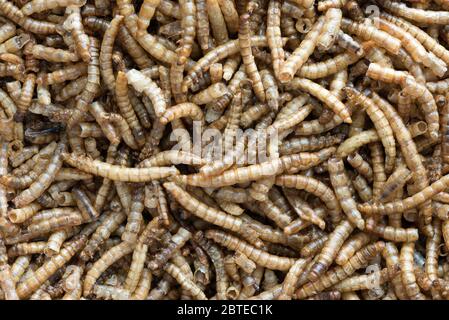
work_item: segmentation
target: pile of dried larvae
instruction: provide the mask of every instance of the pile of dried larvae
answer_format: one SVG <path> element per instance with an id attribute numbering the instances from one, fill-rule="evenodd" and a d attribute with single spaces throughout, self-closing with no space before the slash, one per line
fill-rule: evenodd
<path id="1" fill-rule="evenodd" d="M 416 299 L 449 300 L 449 34 L 449 6 L 447 0 L 398 2 L 391 0 L 356 1 L 349 0 L 0 0 L 0 299 L 131 300 L 223 299 L 286 300 L 375 300 Z"/>

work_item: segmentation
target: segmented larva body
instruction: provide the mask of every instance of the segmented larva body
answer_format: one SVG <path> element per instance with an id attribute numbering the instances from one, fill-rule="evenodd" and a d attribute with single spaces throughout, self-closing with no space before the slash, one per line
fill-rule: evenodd
<path id="1" fill-rule="evenodd" d="M 355 152 L 347 156 L 347 160 L 350 165 L 355 169 L 357 170 L 359 174 L 366 178 L 369 183 L 373 180 L 373 170 L 370 164 L 362 158 L 362 157 L 359 153 Z"/>
<path id="2" fill-rule="evenodd" d="M 34 276 L 29 277 L 25 280 L 17 285 L 17 290 L 18 296 L 22 299 L 29 297 L 35 291 L 50 277 L 60 268 L 70 260 L 84 245 L 87 240 L 85 236 L 82 236 L 78 239 L 73 241 L 65 247 L 61 249 L 60 253 L 52 257 L 46 262 L 38 269 L 34 272 Z"/>
<path id="3" fill-rule="evenodd" d="M 299 170 L 305 169 L 323 161 L 330 157 L 336 149 L 331 147 L 315 153 L 302 153 L 284 156 L 271 161 L 266 162 L 245 167 L 241 167 L 228 170 L 218 175 L 211 179 L 200 174 L 195 174 L 184 176 L 178 176 L 174 179 L 184 184 L 206 187 L 217 187 L 228 186 L 239 183 L 262 179 L 263 178 L 277 175 L 290 168 L 296 168 Z"/>
<path id="4" fill-rule="evenodd" d="M 245 67 L 246 73 L 248 77 L 252 82 L 253 89 L 256 95 L 260 102 L 266 102 L 266 95 L 262 80 L 253 56 L 251 46 L 252 46 L 249 22 L 250 17 L 250 13 L 246 13 L 240 17 L 239 28 L 239 45 L 243 63 Z"/>
<path id="5" fill-rule="evenodd" d="M 328 237 L 327 241 L 310 270 L 309 279 L 315 282 L 319 277 L 325 273 L 328 268 L 333 262 L 345 240 L 347 239 L 354 228 L 347 220 L 342 220 L 336 227 Z"/>
<path id="6" fill-rule="evenodd" d="M 358 210 L 349 186 L 350 186 L 350 181 L 347 175 L 345 170 L 343 161 L 340 158 L 333 157 L 328 160 L 328 169 L 332 186 L 342 209 L 345 213 L 349 221 L 355 225 L 362 230 L 365 228 L 365 223 L 360 212 Z"/>
<path id="7" fill-rule="evenodd" d="M 128 93 L 128 83 L 126 75 L 123 72 L 119 71 L 115 82 L 115 87 L 117 106 L 119 107 L 121 115 L 122 115 L 128 124 L 138 145 L 143 146 L 145 142 L 145 135 L 142 127 L 131 104 Z"/>
<path id="8" fill-rule="evenodd" d="M 375 285 L 381 285 L 385 283 L 391 279 L 394 275 L 394 273 L 390 272 L 388 268 L 384 268 L 384 269 L 377 271 L 371 273 L 366 275 L 361 275 L 355 276 L 348 278 L 333 286 L 333 289 L 337 290 L 340 292 L 349 292 L 354 291 L 371 289 Z"/>
<path id="9" fill-rule="evenodd" d="M 291 258 L 275 256 L 254 247 L 240 239 L 218 230 L 208 230 L 205 234 L 206 237 L 213 240 L 223 246 L 229 249 L 234 251 L 238 251 L 246 255 L 250 259 L 259 265 L 265 267 L 276 270 L 288 270 L 294 264 L 295 260 Z"/>
<path id="10" fill-rule="evenodd" d="M 83 171 L 115 181 L 132 182 L 144 182 L 162 178 L 178 174 L 177 168 L 172 167 L 162 167 L 140 168 L 130 168 L 118 166 L 96 160 L 92 160 L 80 155 L 68 154 L 64 153 L 63 156 L 65 162 Z"/>
<path id="11" fill-rule="evenodd" d="M 44 193 L 46 189 L 50 186 L 53 181 L 55 176 L 58 171 L 62 166 L 62 153 L 65 150 L 66 146 L 64 142 L 63 142 L 58 145 L 54 154 L 48 166 L 46 171 L 42 174 L 31 184 L 29 188 L 23 191 L 12 200 L 17 208 L 20 208 L 31 203 Z"/>
<path id="12" fill-rule="evenodd" d="M 396 155 L 396 150 L 395 141 L 392 130 L 388 122 L 385 118 L 383 113 L 377 105 L 370 99 L 355 89 L 349 87 L 345 87 L 345 92 L 348 98 L 356 103 L 360 103 L 366 111 L 368 115 L 371 119 L 375 127 L 385 149 L 386 155 L 385 166 L 385 170 L 387 173 L 391 172 L 393 168 Z"/>
<path id="13" fill-rule="evenodd" d="M 279 79 L 279 73 L 285 58 L 285 54 L 283 48 L 280 25 L 281 21 L 281 1 L 274 0 L 269 2 L 269 5 L 267 11 L 267 26 L 266 33 L 268 45 L 270 49 L 272 60 L 273 68 L 275 76 Z"/>
<path id="14" fill-rule="evenodd" d="M 433 196 L 446 189 L 449 182 L 449 175 L 445 175 L 440 179 L 429 186 L 423 189 L 419 192 L 414 194 L 414 195 L 402 200 L 398 200 L 383 204 L 359 204 L 358 206 L 361 211 L 365 213 L 372 214 L 386 214 L 386 215 L 400 212 L 404 212 L 421 204 L 432 198 Z"/>
<path id="15" fill-rule="evenodd" d="M 129 83 L 137 92 L 145 94 L 151 101 L 153 105 L 154 111 L 157 117 L 161 117 L 165 112 L 167 108 L 166 102 L 163 96 L 161 89 L 149 78 L 145 76 L 139 71 L 135 69 L 127 71 L 126 75 Z"/>
<path id="16" fill-rule="evenodd" d="M 60 7 L 64 7 L 73 6 L 79 7 L 83 6 L 86 2 L 85 0 L 64 0 L 50 1 L 38 0 L 34 0 L 25 4 L 21 9 L 21 11 L 23 14 L 28 16 L 34 13 L 37 13 L 53 9 Z"/>
<path id="17" fill-rule="evenodd" d="M 386 0 L 379 0 L 379 4 L 386 9 L 391 12 L 397 15 L 401 16 L 418 23 L 419 24 L 432 24 L 430 25 L 440 24 L 445 25 L 449 23 L 449 16 L 448 12 L 444 11 L 434 11 L 408 7 L 403 3 Z"/>
<path id="18" fill-rule="evenodd" d="M 124 256 L 130 253 L 135 249 L 135 245 L 128 242 L 122 242 L 117 245 L 113 247 L 103 254 L 100 259 L 96 261 L 86 274 L 83 287 L 83 295 L 86 296 L 90 293 L 95 284 L 96 281 L 105 270 L 111 265 Z"/>
<path id="19" fill-rule="evenodd" d="M 336 39 L 339 32 L 342 16 L 342 10 L 337 8 L 331 8 L 326 11 L 325 18 L 325 22 L 322 29 L 321 34 L 318 39 L 317 48 L 324 51 L 329 49 L 334 43 Z"/>
<path id="20" fill-rule="evenodd" d="M 367 24 L 354 22 L 348 19 L 343 18 L 341 22 L 341 27 L 343 31 L 354 34 L 361 38 L 365 40 L 371 40 L 375 42 L 379 46 L 386 49 L 393 54 L 397 54 L 401 46 L 401 41 L 398 39 L 383 31 L 379 30 L 373 26 Z"/>
<path id="21" fill-rule="evenodd" d="M 349 238 L 342 246 L 335 260 L 336 263 L 341 266 L 345 264 L 358 250 L 367 245 L 373 240 L 373 237 L 365 233 L 357 233 Z"/>
<path id="22" fill-rule="evenodd" d="M 295 78 L 288 83 L 288 87 L 298 89 L 304 90 L 317 98 L 321 101 L 337 115 L 341 117 L 345 123 L 352 123 L 349 111 L 345 105 L 332 93 L 318 84 L 314 82 L 307 79 L 301 78 Z"/>
<path id="23" fill-rule="evenodd" d="M 376 242 L 361 249 L 342 266 L 339 266 L 329 271 L 323 276 L 312 282 L 306 284 L 301 288 L 296 291 L 296 298 L 301 299 L 312 295 L 322 291 L 328 288 L 350 276 L 358 269 L 366 265 L 370 259 L 383 250 L 385 246 L 385 242 Z"/>
<path id="24" fill-rule="evenodd" d="M 335 195 L 333 191 L 323 183 L 318 180 L 311 177 L 307 177 L 299 175 L 281 175 L 276 177 L 275 184 L 279 186 L 290 188 L 302 189 L 313 194 L 322 200 L 328 209 L 332 220 L 335 223 L 339 223 L 342 217 L 341 208 Z"/>
<path id="25" fill-rule="evenodd" d="M 416 26 L 403 19 L 385 13 L 381 13 L 381 17 L 386 20 L 395 24 L 403 29 L 419 41 L 420 41 L 425 48 L 432 52 L 441 59 L 447 64 L 449 63 L 449 51 L 446 49 L 427 33 Z"/>
<path id="26" fill-rule="evenodd" d="M 398 227 L 386 226 L 377 222 L 372 218 L 368 218 L 366 224 L 366 229 L 375 234 L 387 240 L 397 242 L 403 242 L 414 241 L 418 240 L 419 235 L 418 234 L 418 230 L 415 228 L 402 228 Z"/>
<path id="27" fill-rule="evenodd" d="M 309 32 L 308 32 L 298 48 L 288 57 L 282 66 L 279 75 L 279 79 L 282 83 L 286 83 L 292 80 L 296 73 L 308 59 L 311 54 L 313 53 L 325 21 L 324 22 L 324 18 L 320 17 Z"/>
<path id="28" fill-rule="evenodd" d="M 421 293 L 416 281 L 414 270 L 414 260 L 413 256 L 415 248 L 414 242 L 408 242 L 403 244 L 401 250 L 399 259 L 401 271 L 402 282 L 409 298 L 415 300 L 424 300 L 425 296 Z"/>
<path id="29" fill-rule="evenodd" d="M 382 188 L 383 189 L 379 197 L 379 202 L 386 202 L 392 200 L 396 192 L 402 188 L 412 176 L 411 172 L 404 166 L 400 166 L 392 173 L 384 184 Z"/>
<path id="30" fill-rule="evenodd" d="M 175 278 L 179 285 L 185 290 L 192 295 L 193 298 L 199 300 L 207 300 L 206 296 L 205 295 L 201 289 L 191 280 L 183 273 L 181 269 L 172 263 L 167 263 L 165 267 L 164 266 L 164 270 L 174 278 Z"/>

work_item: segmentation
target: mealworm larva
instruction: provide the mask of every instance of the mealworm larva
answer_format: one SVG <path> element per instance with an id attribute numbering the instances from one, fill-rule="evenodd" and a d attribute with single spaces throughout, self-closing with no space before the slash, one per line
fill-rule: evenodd
<path id="1" fill-rule="evenodd" d="M 138 15 L 137 25 L 139 29 L 145 30 L 147 29 L 154 14 L 161 1 L 159 0 L 147 0 L 142 3 L 142 4 L 140 9 Z"/>
<path id="2" fill-rule="evenodd" d="M 239 20 L 239 15 L 236 9 L 234 2 L 230 0 L 218 0 L 219 5 L 224 19 L 226 23 L 227 28 L 230 33 L 236 33 L 238 32 Z"/>
<path id="3" fill-rule="evenodd" d="M 50 73 L 39 74 L 36 80 L 36 84 L 43 84 L 50 85 L 76 79 L 79 77 L 87 74 L 87 64 L 81 62 L 67 66 L 63 69 L 57 70 Z"/>
<path id="4" fill-rule="evenodd" d="M 162 167 L 140 168 L 129 168 L 112 165 L 108 163 L 96 160 L 91 160 L 84 156 L 65 153 L 63 155 L 64 161 L 82 171 L 115 181 L 132 182 L 144 182 L 165 177 L 172 175 L 178 174 L 177 168 L 172 167 Z"/>
<path id="5" fill-rule="evenodd" d="M 382 13 L 381 16 L 382 18 L 399 26 L 421 42 L 423 46 L 445 62 L 449 64 L 449 51 L 446 49 L 424 31 L 419 28 L 419 27 L 412 24 L 403 19 L 384 13 Z"/>
<path id="6" fill-rule="evenodd" d="M 379 28 L 401 40 L 402 45 L 410 54 L 416 62 L 421 63 L 430 68 L 436 74 L 440 76 L 445 75 L 446 67 L 438 64 L 439 58 L 433 59 L 427 52 L 420 42 L 407 32 L 394 24 L 374 16 L 373 22 L 381 27 Z"/>
<path id="7" fill-rule="evenodd" d="M 382 187 L 382 192 L 379 197 L 379 202 L 387 202 L 393 199 L 394 195 L 396 191 L 402 188 L 412 176 L 411 172 L 404 166 L 400 166 L 392 173 Z"/>
<path id="8" fill-rule="evenodd" d="M 449 175 L 446 175 L 429 186 L 424 188 L 419 192 L 405 199 L 401 200 L 396 200 L 388 203 L 382 204 L 378 203 L 374 204 L 359 204 L 358 206 L 361 211 L 365 213 L 372 214 L 380 213 L 381 214 L 386 214 L 386 215 L 400 212 L 404 212 L 421 204 L 425 202 L 432 197 L 447 188 L 447 184 L 449 183 Z"/>
<path id="9" fill-rule="evenodd" d="M 313 52 L 316 45 L 325 21 L 321 18 L 317 20 L 317 21 L 301 43 L 299 47 L 291 54 L 283 64 L 280 71 L 279 75 L 279 79 L 282 83 L 286 83 L 292 80 L 296 73 L 308 59 Z"/>
<path id="10" fill-rule="evenodd" d="M 381 0 L 377 1 L 386 9 L 391 12 L 395 14 L 406 18 L 420 24 L 431 24 L 429 25 L 440 24 L 445 25 L 449 23 L 449 14 L 445 11 L 433 11 L 407 7 L 404 3 L 390 1 L 388 0 Z"/>
<path id="11" fill-rule="evenodd" d="M 336 263 L 341 266 L 345 264 L 358 250 L 367 245 L 372 241 L 372 237 L 365 233 L 357 233 L 344 242 L 335 260 Z"/>
<path id="12" fill-rule="evenodd" d="M 86 2 L 85 0 L 66 0 L 50 1 L 36 0 L 32 0 L 24 5 L 21 9 L 22 13 L 26 15 L 31 15 L 31 14 L 45 11 L 57 8 L 58 7 L 62 7 L 75 6 L 79 7 L 83 6 Z"/>
<path id="13" fill-rule="evenodd" d="M 228 92 L 226 85 L 220 82 L 213 84 L 207 88 L 198 93 L 191 97 L 191 102 L 198 105 L 201 105 L 209 103 L 219 98 Z"/>
<path id="14" fill-rule="evenodd" d="M 299 70 L 296 74 L 301 77 L 312 79 L 322 78 L 327 76 L 338 72 L 343 70 L 360 59 L 360 56 L 354 54 L 350 52 L 345 52 L 327 60 L 316 63 L 304 64 Z"/>
<path id="15" fill-rule="evenodd" d="M 370 40 L 374 41 L 377 45 L 387 50 L 393 54 L 397 54 L 401 46 L 401 41 L 387 33 L 376 28 L 368 24 L 360 23 L 355 22 L 345 18 L 343 18 L 341 22 L 341 27 L 344 32 L 352 33 L 363 39 L 367 41 Z"/>
<path id="16" fill-rule="evenodd" d="M 89 36 L 85 33 L 81 18 L 80 11 L 79 7 L 70 6 L 66 10 L 69 14 L 69 15 L 63 24 L 63 28 L 70 33 L 73 38 L 76 50 L 84 62 L 90 62 L 89 43 Z"/>
<path id="17" fill-rule="evenodd" d="M 263 178 L 277 175 L 290 168 L 307 168 L 325 160 L 336 150 L 332 147 L 331 148 L 323 149 L 315 153 L 307 153 L 307 152 L 284 156 L 271 161 L 265 162 L 260 164 L 256 164 L 245 167 L 234 168 L 217 175 L 212 180 L 200 174 L 195 174 L 184 176 L 178 176 L 174 179 L 184 184 L 206 187 L 218 187 L 229 186 L 238 183 L 262 179 Z"/>
<path id="18" fill-rule="evenodd" d="M 425 296 L 421 293 L 419 288 L 416 282 L 416 279 L 414 271 L 415 267 L 414 268 L 413 254 L 415 250 L 415 246 L 414 242 L 408 242 L 403 244 L 401 250 L 399 259 L 401 270 L 402 283 L 409 298 L 415 300 L 424 300 Z"/>
<path id="19" fill-rule="evenodd" d="M 206 296 L 200 288 L 182 272 L 180 268 L 171 263 L 167 263 L 164 268 L 164 270 L 174 278 L 176 279 L 180 286 L 192 295 L 192 297 L 198 300 L 207 300 Z"/>
<path id="20" fill-rule="evenodd" d="M 310 271 L 309 278 L 310 280 L 315 281 L 322 275 L 323 275 L 334 260 L 338 253 L 345 240 L 347 239 L 354 228 L 347 220 L 342 220 L 336 227 L 328 237 L 328 239 L 322 250 L 319 253 L 317 261 L 315 261 Z"/>
<path id="21" fill-rule="evenodd" d="M 347 107 L 332 93 L 318 84 L 314 82 L 307 79 L 301 78 L 294 78 L 287 86 L 291 88 L 301 89 L 309 93 L 317 98 L 321 101 L 337 115 L 341 117 L 345 123 L 352 123 L 351 117 Z"/>
<path id="22" fill-rule="evenodd" d="M 43 253 L 45 248 L 46 248 L 46 242 L 44 241 L 40 241 L 38 242 L 22 243 L 11 246 L 8 250 L 8 256 L 12 257 L 35 254 Z"/>
<path id="23" fill-rule="evenodd" d="M 368 218 L 366 224 L 367 230 L 387 240 L 397 242 L 401 242 L 416 241 L 418 238 L 418 230 L 415 228 L 404 228 L 388 226 L 378 223 L 372 218 Z"/>
<path id="24" fill-rule="evenodd" d="M 328 209 L 332 220 L 334 223 L 338 223 L 342 219 L 341 212 L 341 208 L 335 196 L 333 191 L 323 183 L 318 180 L 311 177 L 307 177 L 299 175 L 281 175 L 276 177 L 275 184 L 279 186 L 290 188 L 302 189 L 313 194 L 322 200 Z"/>
<path id="25" fill-rule="evenodd" d="M 177 119 L 184 117 L 189 117 L 196 121 L 204 121 L 204 116 L 202 111 L 197 104 L 188 102 L 184 103 L 178 104 L 169 108 L 162 114 L 160 119 L 160 123 L 164 125 Z"/>
<path id="26" fill-rule="evenodd" d="M 18 36 L 13 37 L 3 43 L 0 44 L 0 53 L 18 53 L 30 40 L 30 35 L 29 35 L 25 33 Z"/>
<path id="27" fill-rule="evenodd" d="M 335 157 L 331 157 L 328 161 L 328 167 L 331 183 L 334 189 L 337 198 L 343 211 L 344 211 L 347 216 L 348 220 L 362 230 L 364 229 L 365 223 L 360 213 L 357 209 L 357 207 L 349 188 L 350 182 L 345 170 L 343 161 L 340 159 Z"/>
<path id="28" fill-rule="evenodd" d="M 342 266 L 339 266 L 329 271 L 323 276 L 306 284 L 301 288 L 296 291 L 296 298 L 301 299 L 317 293 L 347 278 L 360 268 L 367 264 L 369 260 L 384 249 L 385 243 L 380 241 L 366 246 L 357 252 L 354 256 L 349 259 L 347 263 Z"/>
<path id="29" fill-rule="evenodd" d="M 353 153 L 358 149 L 364 145 L 379 141 L 379 137 L 376 130 L 370 129 L 371 130 L 366 130 L 359 133 L 347 139 L 340 144 L 336 152 L 336 156 L 342 158 L 347 156 Z"/>
<path id="30" fill-rule="evenodd" d="M 227 42 L 229 38 L 228 35 L 228 31 L 226 26 L 226 22 L 221 9 L 220 8 L 218 0 L 206 0 L 207 11 L 209 18 L 210 26 L 214 37 L 218 45 L 220 45 Z"/>
<path id="31" fill-rule="evenodd" d="M 281 30 L 280 26 L 281 22 L 281 1 L 274 0 L 269 2 L 269 6 L 267 10 L 267 26 L 266 33 L 268 45 L 270 49 L 272 60 L 273 68 L 275 76 L 279 79 L 279 73 L 284 62 L 285 58 L 285 53 L 284 53 L 281 35 Z"/>
<path id="32" fill-rule="evenodd" d="M 128 242 L 122 242 L 114 246 L 104 253 L 99 260 L 96 261 L 86 274 L 83 286 L 83 295 L 86 296 L 90 293 L 95 284 L 96 281 L 105 270 L 111 265 L 121 258 L 131 253 L 134 249 L 135 245 Z"/>
<path id="33" fill-rule="evenodd" d="M 57 147 L 53 156 L 50 161 L 46 171 L 42 174 L 31 184 L 29 188 L 23 191 L 12 200 L 17 208 L 20 208 L 30 203 L 36 199 L 50 186 L 53 181 L 56 174 L 62 166 L 62 154 L 66 147 L 65 143 L 59 143 Z"/>
<path id="34" fill-rule="evenodd" d="M 218 230 L 208 230 L 205 234 L 206 237 L 213 240 L 221 245 L 222 245 L 233 251 L 238 251 L 246 255 L 250 259 L 259 265 L 265 267 L 276 270 L 287 270 L 294 264 L 295 260 L 291 258 L 274 256 L 264 251 L 258 249 L 254 247 L 240 239 Z"/>
<path id="35" fill-rule="evenodd" d="M 139 146 L 143 146 L 145 139 L 144 133 L 142 128 L 132 107 L 128 94 L 128 82 L 126 76 L 123 72 L 119 71 L 117 74 L 117 78 L 115 82 L 116 101 L 122 115 L 128 124 L 132 131 L 135 139 Z"/>
<path id="36" fill-rule="evenodd" d="M 21 94 L 17 102 L 17 110 L 15 116 L 15 118 L 20 119 L 22 119 L 30 106 L 31 102 L 34 92 L 36 81 L 36 75 L 32 73 L 29 73 L 26 77 L 26 78 L 23 84 Z"/>
<path id="37" fill-rule="evenodd" d="M 155 112 L 157 117 L 159 117 L 163 115 L 167 108 L 165 99 L 162 98 L 163 96 L 161 89 L 150 79 L 142 74 L 140 71 L 133 69 L 127 72 L 126 74 L 129 84 L 134 87 L 137 92 L 145 94 L 151 100 Z"/>
<path id="38" fill-rule="evenodd" d="M 266 96 L 265 89 L 262 82 L 261 76 L 259 72 L 256 64 L 254 58 L 251 47 L 252 45 L 252 40 L 251 38 L 249 21 L 250 17 L 250 13 L 248 12 L 240 17 L 239 28 L 239 46 L 242 58 L 246 73 L 248 77 L 252 82 L 253 90 L 260 102 L 266 102 Z"/>
<path id="39" fill-rule="evenodd" d="M 368 162 L 363 159 L 359 153 L 355 152 L 347 156 L 347 160 L 350 165 L 355 169 L 357 170 L 357 172 L 367 179 L 368 182 L 371 182 L 373 179 L 373 171 L 371 166 Z"/>
<path id="40" fill-rule="evenodd" d="M 112 56 L 113 46 L 116 38 L 120 29 L 120 26 L 123 20 L 123 16 L 118 15 L 110 22 L 110 27 L 106 29 L 101 46 L 100 54 L 99 58 L 101 75 L 107 88 L 112 92 L 114 92 L 115 86 L 116 81 L 113 73 L 112 64 Z"/>
<path id="41" fill-rule="evenodd" d="M 362 106 L 368 115 L 371 119 L 376 129 L 380 139 L 381 140 L 386 152 L 385 169 L 387 173 L 391 172 L 393 168 L 396 155 L 395 139 L 394 139 L 392 130 L 388 122 L 385 118 L 383 113 L 377 105 L 370 99 L 355 89 L 349 87 L 345 87 L 344 90 L 349 100 L 355 101 L 353 102 Z"/>
<path id="42" fill-rule="evenodd" d="M 21 299 L 29 297 L 35 291 L 50 277 L 60 268 L 72 258 L 84 245 L 86 241 L 86 236 L 81 236 L 80 238 L 72 241 L 63 248 L 61 249 L 60 253 L 52 257 L 39 268 L 35 272 L 33 277 L 29 277 L 24 281 L 19 283 L 17 287 L 17 291 L 18 295 Z"/>
<path id="43" fill-rule="evenodd" d="M 41 205 L 35 202 L 34 202 L 26 206 L 25 206 L 19 209 L 13 209 L 9 211 L 8 212 L 8 218 L 14 223 L 20 223 L 25 221 L 30 218 L 35 214 L 41 209 Z"/>
<path id="44" fill-rule="evenodd" d="M 288 140 L 284 141 L 280 147 L 280 154 L 283 155 L 290 154 L 307 151 L 314 151 L 333 146 L 343 141 L 344 137 L 343 135 L 338 134 L 336 135 L 308 136 L 309 137 L 295 137 Z"/>
<path id="45" fill-rule="evenodd" d="M 366 289 L 371 289 L 375 285 L 381 285 L 388 281 L 396 275 L 387 268 L 384 269 L 377 271 L 371 273 L 366 275 L 353 276 L 344 280 L 337 284 L 333 286 L 333 289 L 337 290 L 341 292 L 348 292 L 361 290 Z"/>
<path id="46" fill-rule="evenodd" d="M 330 8 L 326 11 L 325 18 L 325 22 L 323 26 L 321 31 L 321 35 L 319 36 L 317 46 L 319 50 L 325 51 L 329 49 L 334 43 L 340 30 L 340 26 L 342 17 L 342 13 L 341 9 L 335 8 Z"/>
<path id="47" fill-rule="evenodd" d="M 294 293 L 296 286 L 298 280 L 300 275 L 304 270 L 311 259 L 298 259 L 288 271 L 287 275 L 286 275 L 282 284 L 282 290 L 278 297 L 278 300 L 290 300 Z"/>

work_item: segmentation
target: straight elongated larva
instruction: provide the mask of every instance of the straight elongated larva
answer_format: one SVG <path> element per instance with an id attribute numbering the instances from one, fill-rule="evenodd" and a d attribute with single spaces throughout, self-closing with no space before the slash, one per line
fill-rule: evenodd
<path id="1" fill-rule="evenodd" d="M 268 253 L 258 249 L 243 241 L 235 237 L 221 231 L 215 230 L 208 230 L 205 234 L 206 238 L 212 239 L 216 242 L 226 247 L 231 250 L 238 251 L 242 252 L 244 254 L 259 265 L 262 266 L 277 270 L 287 270 L 294 264 L 294 259 L 284 257 L 280 257 L 272 255 Z"/>
<path id="2" fill-rule="evenodd" d="M 251 38 L 249 22 L 250 17 L 250 13 L 246 13 L 240 17 L 239 26 L 239 46 L 242 58 L 246 73 L 248 77 L 252 82 L 253 89 L 256 95 L 260 102 L 265 102 L 266 100 L 265 90 L 256 64 L 254 58 L 251 47 Z"/>
<path id="3" fill-rule="evenodd" d="M 326 11 L 325 18 L 326 20 L 323 26 L 322 32 L 318 39 L 317 48 L 324 51 L 330 48 L 334 43 L 337 37 L 338 32 L 339 33 L 342 16 L 342 12 L 341 9 L 335 8 L 331 8 Z"/>
<path id="4" fill-rule="evenodd" d="M 402 282 L 409 298 L 415 300 L 422 300 L 426 297 L 421 293 L 419 288 L 416 282 L 416 278 L 414 272 L 414 268 L 413 255 L 415 248 L 414 242 L 408 242 L 404 243 L 401 249 L 399 261 L 400 262 Z"/>
<path id="5" fill-rule="evenodd" d="M 349 221 L 355 225 L 362 230 L 364 229 L 365 223 L 360 213 L 357 209 L 356 204 L 352 196 L 351 192 L 349 188 L 350 182 L 345 170 L 343 160 L 333 157 L 328 160 L 328 168 L 330 176 L 331 183 L 334 189 L 337 198 L 343 211 L 344 211 Z"/>
<path id="6" fill-rule="evenodd" d="M 387 0 L 380 0 L 378 1 L 386 10 L 391 12 L 397 15 L 408 18 L 408 19 L 421 24 L 442 24 L 444 25 L 449 23 L 449 14 L 445 11 L 434 11 L 414 8 L 408 7 L 403 3 Z"/>
<path id="7" fill-rule="evenodd" d="M 133 251 L 135 245 L 128 242 L 121 242 L 121 243 L 113 247 L 103 254 L 101 258 L 95 262 L 93 266 L 89 270 L 86 275 L 84 282 L 83 289 L 83 293 L 86 297 L 90 293 L 96 281 L 101 274 L 111 265 L 119 259 Z"/>
<path id="8" fill-rule="evenodd" d="M 83 6 L 86 2 L 85 0 L 65 0 L 49 1 L 51 2 L 40 0 L 34 0 L 25 4 L 21 9 L 22 13 L 26 15 L 31 15 L 31 14 L 49 10 L 59 7 L 75 6 L 79 7 Z"/>
<path id="9" fill-rule="evenodd" d="M 288 57 L 282 66 L 279 75 L 279 80 L 284 83 L 291 81 L 296 73 L 302 66 L 307 60 L 312 53 L 314 49 L 317 44 L 318 39 L 324 24 L 324 19 L 320 18 L 317 21 L 301 43 L 299 47 Z"/>
<path id="10" fill-rule="evenodd" d="M 397 190 L 401 189 L 407 182 L 411 177 L 411 172 L 404 166 L 400 166 L 391 174 L 385 183 L 382 188 L 382 193 L 380 194 L 379 201 L 382 202 L 387 202 L 392 199 Z"/>
<path id="11" fill-rule="evenodd" d="M 323 275 L 332 263 L 341 247 L 346 239 L 347 239 L 354 228 L 347 220 L 342 220 L 336 227 L 329 236 L 323 248 L 320 252 L 317 259 L 311 268 L 309 276 L 309 280 L 316 281 L 322 275 Z"/>
<path id="12" fill-rule="evenodd" d="M 370 99 L 355 89 L 349 87 L 345 87 L 345 92 L 348 98 L 356 104 L 360 104 L 364 109 L 367 113 L 371 119 L 375 127 L 385 149 L 386 154 L 385 167 L 386 172 L 388 173 L 392 171 L 396 154 L 395 139 L 394 139 L 392 130 L 388 122 L 385 118 L 383 113 L 377 105 Z"/>
<path id="13" fill-rule="evenodd" d="M 307 79 L 301 78 L 294 78 L 288 85 L 290 88 L 301 89 L 306 91 L 317 98 L 321 101 L 337 115 L 338 115 L 342 118 L 344 122 L 348 123 L 352 123 L 351 117 L 349 112 L 346 106 L 332 93 L 318 84 L 314 82 Z"/>
<path id="14" fill-rule="evenodd" d="M 281 21 L 281 1 L 274 0 L 269 2 L 269 5 L 267 11 L 267 26 L 266 33 L 268 45 L 270 49 L 272 60 L 273 68 L 275 76 L 279 79 L 279 73 L 283 64 L 285 59 L 285 55 L 282 42 L 280 25 Z"/>
<path id="15" fill-rule="evenodd" d="M 323 149 L 316 153 L 302 153 L 291 155 L 283 156 L 277 159 L 259 164 L 252 165 L 228 170 L 216 176 L 211 180 L 206 178 L 200 174 L 195 174 L 184 176 L 179 176 L 174 179 L 185 184 L 207 187 L 216 187 L 229 186 L 235 184 L 259 179 L 279 174 L 285 170 L 293 167 L 297 168 L 301 167 L 306 168 L 310 165 L 326 160 L 336 149 L 331 147 L 332 148 Z"/>
<path id="16" fill-rule="evenodd" d="M 140 168 L 123 168 L 96 160 L 91 160 L 84 156 L 64 153 L 63 156 L 65 162 L 83 171 L 115 181 L 134 182 L 143 182 L 178 174 L 177 168 L 172 167 L 162 167 Z"/>
<path id="17" fill-rule="evenodd" d="M 384 249 L 385 243 L 380 241 L 367 246 L 366 246 L 357 252 L 354 256 L 349 259 L 347 263 L 342 266 L 339 266 L 327 272 L 324 276 L 306 284 L 301 288 L 296 291 L 296 298 L 299 299 L 315 294 L 343 280 L 353 274 L 358 269 L 364 266 L 368 263 L 369 259 L 373 257 Z"/>

